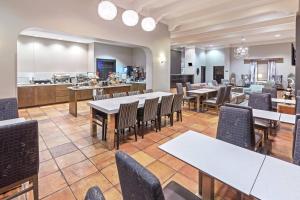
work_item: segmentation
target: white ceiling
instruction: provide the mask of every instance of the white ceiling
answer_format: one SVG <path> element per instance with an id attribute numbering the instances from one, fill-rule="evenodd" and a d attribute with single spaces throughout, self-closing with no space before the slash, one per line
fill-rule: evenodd
<path id="1" fill-rule="evenodd" d="M 146 16 L 152 16 L 158 21 L 167 24 L 171 33 L 172 47 L 198 46 L 202 48 L 235 46 L 240 44 L 242 36 L 247 40 L 243 41 L 248 45 L 253 45 L 274 43 L 287 42 L 293 42 L 295 39 L 295 27 L 296 14 L 299 7 L 298 0 L 206 0 L 111 0 L 118 6 L 125 9 L 134 9 Z"/>

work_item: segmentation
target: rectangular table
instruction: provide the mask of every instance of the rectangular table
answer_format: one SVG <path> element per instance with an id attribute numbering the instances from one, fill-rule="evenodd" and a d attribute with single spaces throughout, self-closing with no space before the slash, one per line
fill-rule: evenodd
<path id="1" fill-rule="evenodd" d="M 115 114 L 119 112 L 120 104 L 133 103 L 131 102 L 139 101 L 139 105 L 138 106 L 139 108 L 143 107 L 146 99 L 157 98 L 157 97 L 162 98 L 160 97 L 165 96 L 172 95 L 172 93 L 164 92 L 154 92 L 152 93 L 143 94 L 139 95 L 129 96 L 117 98 L 112 98 L 104 100 L 96 101 L 92 101 L 88 102 L 88 106 L 89 105 L 91 109 L 91 113 L 90 126 L 91 136 L 96 136 L 97 134 L 97 125 L 93 123 L 93 119 L 95 119 L 96 114 L 100 112 L 103 114 L 107 115 L 108 124 L 107 127 L 107 148 L 111 150 L 114 148 L 115 125 Z"/>
<path id="2" fill-rule="evenodd" d="M 251 195 L 257 198 L 267 200 L 300 200 L 300 167 L 296 165 L 274 158 L 267 156 L 261 169 L 258 175 L 257 179 L 251 192 Z"/>
<path id="3" fill-rule="evenodd" d="M 282 113 L 280 117 L 280 122 L 291 124 L 295 125 L 293 124 L 295 124 L 296 116 L 295 115 L 285 114 Z"/>
<path id="4" fill-rule="evenodd" d="M 214 192 L 213 188 L 214 188 L 213 178 L 233 187 L 243 193 L 249 195 L 254 184 L 256 178 L 265 158 L 265 155 L 260 154 L 207 136 L 193 131 L 189 131 L 175 138 L 160 146 L 159 148 L 199 170 L 199 175 L 202 179 L 199 178 L 199 192 L 204 200 L 209 199 L 213 199 Z"/>
<path id="5" fill-rule="evenodd" d="M 191 94 L 196 96 L 197 104 L 197 112 L 200 112 L 200 106 L 201 102 L 200 101 L 202 96 L 205 96 L 207 100 L 208 96 L 208 93 L 216 92 L 218 90 L 216 89 L 210 89 L 202 88 L 204 89 L 200 89 L 187 91 L 187 93 Z"/>
<path id="6" fill-rule="evenodd" d="M 277 103 L 288 104 L 295 105 L 296 104 L 296 100 L 282 99 L 276 98 L 272 98 L 272 102 Z"/>
<path id="7" fill-rule="evenodd" d="M 254 109 L 253 110 L 253 117 L 257 118 L 270 120 L 274 121 L 278 121 L 280 120 L 280 116 L 281 114 L 277 112 L 269 111 Z"/>
<path id="8" fill-rule="evenodd" d="M 24 118 L 14 118 L 16 119 L 12 119 L 0 121 L 0 126 L 3 126 L 10 125 L 22 122 L 26 121 L 25 120 Z"/>

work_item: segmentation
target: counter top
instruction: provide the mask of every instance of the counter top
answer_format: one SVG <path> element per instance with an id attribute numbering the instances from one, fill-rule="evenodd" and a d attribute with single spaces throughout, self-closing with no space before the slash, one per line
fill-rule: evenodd
<path id="1" fill-rule="evenodd" d="M 76 88 L 77 87 L 68 87 L 69 90 L 79 91 L 82 90 L 87 90 L 100 89 L 109 88 L 124 87 L 129 87 L 132 85 L 130 84 L 118 84 L 120 85 L 116 85 L 102 86 L 84 86 Z"/>
<path id="2" fill-rule="evenodd" d="M 37 87 L 41 86 L 39 87 L 44 86 L 65 86 L 72 85 L 72 83 L 58 83 L 54 84 L 18 84 L 17 87 Z"/>

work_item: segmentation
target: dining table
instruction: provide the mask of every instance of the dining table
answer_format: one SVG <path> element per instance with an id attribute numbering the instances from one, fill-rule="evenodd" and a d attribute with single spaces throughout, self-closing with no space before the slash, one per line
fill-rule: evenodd
<path id="1" fill-rule="evenodd" d="M 117 98 L 112 98 L 103 100 L 95 101 L 89 101 L 88 104 L 90 108 L 91 112 L 90 123 L 90 133 L 92 137 L 98 136 L 97 135 L 97 125 L 92 122 L 96 119 L 96 115 L 98 114 L 107 116 L 107 138 L 106 142 L 108 150 L 112 150 L 114 148 L 115 126 L 116 125 L 115 116 L 119 111 L 120 105 L 122 104 L 126 104 L 138 101 L 138 108 L 142 108 L 144 105 L 146 99 L 159 98 L 160 98 L 164 96 L 173 95 L 172 93 L 166 92 L 153 92 L 151 93 L 141 94 L 137 95 L 121 97 Z"/>
<path id="2" fill-rule="evenodd" d="M 23 118 L 14 118 L 12 119 L 4 120 L 0 121 L 0 126 L 5 126 L 14 124 L 23 122 L 26 120 Z"/>
<path id="3" fill-rule="evenodd" d="M 207 99 L 208 99 L 209 93 L 212 93 L 217 92 L 217 89 L 211 88 L 201 88 L 203 89 L 190 90 L 186 92 L 190 95 L 192 95 L 196 97 L 197 105 L 197 112 L 203 112 L 203 109 L 200 110 L 200 106 L 202 102 L 201 103 L 201 98 L 203 98 L 203 97 Z"/>

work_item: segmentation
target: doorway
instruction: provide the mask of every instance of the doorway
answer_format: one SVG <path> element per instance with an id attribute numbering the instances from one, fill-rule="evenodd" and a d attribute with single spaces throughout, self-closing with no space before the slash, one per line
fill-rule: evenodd
<path id="1" fill-rule="evenodd" d="M 219 85 L 220 83 L 221 85 L 221 80 L 224 79 L 224 66 L 214 66 L 213 73 L 213 79 L 217 81 Z"/>
<path id="2" fill-rule="evenodd" d="M 205 83 L 206 81 L 206 66 L 201 66 L 201 83 Z"/>

